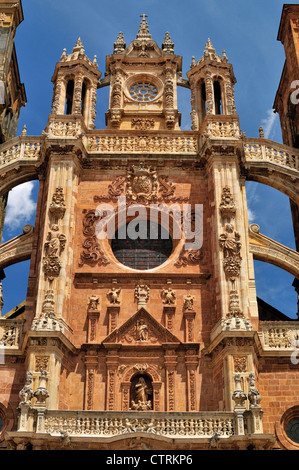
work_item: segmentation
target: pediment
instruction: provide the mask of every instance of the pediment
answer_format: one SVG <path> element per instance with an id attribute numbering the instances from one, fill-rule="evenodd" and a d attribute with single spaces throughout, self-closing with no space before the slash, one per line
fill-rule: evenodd
<path id="1" fill-rule="evenodd" d="M 141 308 L 129 319 L 125 323 L 108 335 L 102 344 L 115 344 L 120 343 L 123 345 L 139 346 L 158 345 L 166 343 L 181 343 L 181 341 L 166 328 L 162 325 L 145 309 Z"/>

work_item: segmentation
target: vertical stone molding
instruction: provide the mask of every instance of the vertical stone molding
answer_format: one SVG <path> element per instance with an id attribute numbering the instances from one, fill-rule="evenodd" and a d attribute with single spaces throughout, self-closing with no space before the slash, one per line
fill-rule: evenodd
<path id="1" fill-rule="evenodd" d="M 96 351 L 91 350 L 87 350 L 85 354 L 84 361 L 86 370 L 85 385 L 85 410 L 90 411 L 94 409 L 94 397 L 95 377 L 97 372 L 98 360 L 98 356 Z"/>

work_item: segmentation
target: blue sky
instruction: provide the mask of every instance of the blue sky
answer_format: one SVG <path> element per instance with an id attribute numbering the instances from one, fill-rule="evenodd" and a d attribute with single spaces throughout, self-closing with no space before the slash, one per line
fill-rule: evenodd
<path id="1" fill-rule="evenodd" d="M 19 135 L 25 123 L 28 135 L 40 135 L 46 126 L 51 107 L 53 88 L 51 79 L 64 47 L 69 54 L 79 36 L 82 40 L 86 53 L 92 59 L 96 53 L 100 71 L 105 75 L 105 57 L 113 52 L 113 44 L 119 32 L 123 32 L 127 46 L 135 38 L 139 28 L 141 14 L 147 14 L 151 37 L 161 46 L 167 30 L 175 45 L 175 53 L 183 57 L 183 78 L 189 69 L 193 55 L 197 61 L 202 56 L 206 41 L 210 37 L 218 55 L 225 49 L 229 60 L 233 65 L 237 83 L 235 87 L 236 104 L 242 130 L 250 137 L 258 137 L 258 127 L 263 124 L 266 137 L 277 142 L 282 142 L 278 115 L 273 115 L 272 108 L 284 62 L 283 46 L 276 40 L 283 3 L 279 0 L 248 1 L 242 0 L 163 0 L 129 0 L 125 2 L 93 0 L 23 0 L 24 22 L 19 26 L 16 37 L 16 43 L 21 79 L 25 84 L 28 102 L 22 110 L 18 130 Z M 247 194 L 250 212 L 250 221 L 258 223 L 263 233 L 294 249 L 294 239 L 288 198 L 271 188 L 255 183 L 247 183 Z M 293 277 L 284 271 L 264 263 L 256 262 L 257 294 L 265 300 L 291 317 L 296 318 L 296 295 L 292 287 Z M 31 182 L 12 191 L 10 195 L 3 240 L 5 241 L 22 232 L 24 223 L 34 223 L 34 216 L 38 183 Z M 29 262 L 5 269 L 7 278 L 3 281 L 4 293 L 4 313 L 25 299 Z M 190 96 L 188 90 L 179 87 L 179 109 L 182 114 L 182 129 L 190 129 Z M 105 128 L 104 115 L 108 107 L 108 88 L 98 90 L 96 128 Z"/>

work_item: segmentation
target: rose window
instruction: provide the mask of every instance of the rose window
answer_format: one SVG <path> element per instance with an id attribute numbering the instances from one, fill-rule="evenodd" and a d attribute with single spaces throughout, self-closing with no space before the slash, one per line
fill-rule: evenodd
<path id="1" fill-rule="evenodd" d="M 149 82 L 139 82 L 132 85 L 129 92 L 133 100 L 141 102 L 146 102 L 151 101 L 155 99 L 158 93 L 156 86 Z"/>

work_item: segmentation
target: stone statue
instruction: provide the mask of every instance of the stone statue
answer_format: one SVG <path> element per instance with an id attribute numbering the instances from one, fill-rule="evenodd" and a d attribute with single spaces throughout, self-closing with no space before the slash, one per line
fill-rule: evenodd
<path id="1" fill-rule="evenodd" d="M 119 298 L 120 293 L 121 289 L 117 289 L 114 287 L 108 291 L 107 294 L 107 298 L 111 305 L 112 304 L 118 304 L 120 303 Z"/>
<path id="2" fill-rule="evenodd" d="M 61 234 L 59 231 L 58 225 L 54 223 L 51 227 L 50 231 L 48 233 L 47 240 L 45 244 L 46 255 L 50 258 L 59 256 L 60 254 L 63 250 L 65 246 L 66 239 L 65 235 Z"/>
<path id="3" fill-rule="evenodd" d="M 168 289 L 163 289 L 161 296 L 162 296 L 162 301 L 164 305 L 174 305 L 176 300 L 176 295 L 175 291 L 171 290 L 173 289 L 169 287 Z"/>
<path id="4" fill-rule="evenodd" d="M 137 321 L 137 329 L 136 333 L 137 341 L 148 341 L 148 327 L 143 319 L 139 319 L 141 320 Z"/>
<path id="5" fill-rule="evenodd" d="M 131 403 L 131 409 L 144 411 L 152 408 L 152 403 L 149 399 L 149 395 L 152 393 L 152 389 L 148 387 L 144 378 L 145 377 L 140 377 L 138 381 L 135 386 L 135 398 Z"/>

